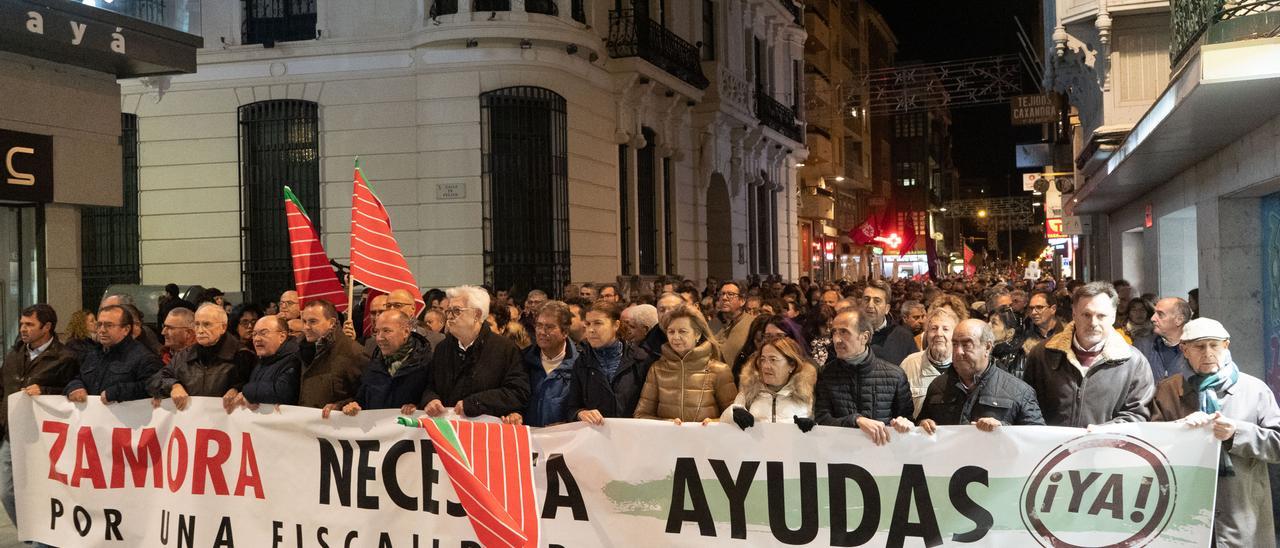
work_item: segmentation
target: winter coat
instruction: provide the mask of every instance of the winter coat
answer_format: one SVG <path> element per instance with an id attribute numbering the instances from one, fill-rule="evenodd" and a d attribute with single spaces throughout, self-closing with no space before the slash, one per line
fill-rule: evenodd
<path id="1" fill-rule="evenodd" d="M 339 328 L 335 328 L 332 333 L 325 341 L 315 343 L 305 342 L 300 345 L 300 354 L 303 364 L 297 405 L 305 407 L 321 408 L 328 404 L 352 399 L 359 385 L 363 370 L 370 360 L 364 355 L 362 347 Z"/>
<path id="2" fill-rule="evenodd" d="M 851 364 L 835 356 L 831 357 L 819 375 L 815 386 L 815 419 L 818 424 L 857 428 L 856 418 L 865 417 L 888 424 L 895 417 L 910 417 L 914 413 L 910 387 L 906 375 L 901 368 L 878 358 L 873 351 L 869 351 L 864 359 L 856 364 Z"/>
<path id="3" fill-rule="evenodd" d="M 1047 425 L 1077 427 L 1114 422 L 1141 422 L 1149 419 L 1148 405 L 1155 394 L 1149 363 L 1138 351 L 1126 343 L 1118 332 L 1108 328 L 1102 353 L 1084 375 L 1080 372 L 1072 346 L 1073 325 L 1069 323 L 1057 334 L 1036 347 L 1027 356 L 1023 380 L 1034 389 Z"/>
<path id="4" fill-rule="evenodd" d="M 34 360 L 29 359 L 29 355 L 26 345 L 20 344 L 6 355 L 0 368 L 0 382 L 2 382 L 4 401 L 0 401 L 0 429 L 7 433 L 7 397 L 31 385 L 38 385 L 42 394 L 59 394 L 76 375 L 79 368 L 79 359 L 75 353 L 54 335 L 49 344 Z"/>
<path id="5" fill-rule="evenodd" d="M 942 372 L 928 359 L 928 349 L 911 354 L 905 358 L 900 366 L 907 378 L 910 387 L 913 404 L 913 417 L 919 413 L 930 385 Z"/>
<path id="6" fill-rule="evenodd" d="M 241 391 L 245 399 L 250 403 L 296 405 L 298 398 L 300 372 L 302 365 L 297 339 L 287 339 L 272 356 L 262 357 L 252 371 L 248 381 Z"/>
<path id="7" fill-rule="evenodd" d="M 740 377 L 738 394 L 731 406 L 725 410 L 721 417 L 721 421 L 731 421 L 733 408 L 743 408 L 751 412 L 756 420 L 768 422 L 794 422 L 794 417 L 813 418 L 814 389 L 818 373 L 816 367 L 805 359 L 791 375 L 786 384 L 776 392 L 765 386 L 757 367 L 750 366 L 744 367 Z"/>
<path id="8" fill-rule="evenodd" d="M 1010 340 L 995 344 L 990 354 L 990 365 L 997 367 L 1011 374 L 1018 379 L 1022 379 L 1024 375 L 1026 355 L 1023 338 L 1015 338 Z"/>
<path id="9" fill-rule="evenodd" d="M 1166 379 L 1176 374 L 1180 374 L 1185 378 L 1193 375 L 1193 371 L 1182 353 L 1179 345 L 1167 346 L 1159 335 L 1152 334 L 1135 340 L 1133 345 L 1147 360 L 1150 365 L 1154 381 L 1157 385 Z M 1165 356 L 1160 349 L 1171 349 L 1176 356 L 1174 359 L 1166 362 Z"/>
<path id="10" fill-rule="evenodd" d="M 711 356 L 715 361 L 722 361 L 727 363 L 736 358 L 746 344 L 750 333 L 750 327 L 756 316 L 743 311 L 736 321 L 728 324 L 723 324 L 716 318 L 715 323 L 715 337 L 721 346 L 721 356 Z"/>
<path id="11" fill-rule="evenodd" d="M 655 357 L 640 348 L 625 342 L 620 363 L 611 380 L 607 377 L 594 353 L 583 349 L 571 372 L 571 380 L 564 406 L 570 420 L 577 420 L 578 413 L 583 410 L 597 410 L 605 418 L 632 418 Z"/>
<path id="12" fill-rule="evenodd" d="M 91 397 L 106 392 L 109 401 L 120 402 L 144 399 L 148 398 L 147 383 L 163 365 L 159 357 L 146 348 L 143 344 L 126 335 L 122 341 L 109 349 L 104 350 L 101 346 L 92 347 L 83 357 L 78 375 L 67 384 L 64 393 L 69 394 L 78 389 L 85 389 Z"/>
<path id="13" fill-rule="evenodd" d="M 225 333 L 214 345 L 207 347 L 195 344 L 175 353 L 169 365 L 160 369 L 148 382 L 148 392 L 155 398 L 169 398 L 174 384 L 181 384 L 189 396 L 222 397 L 231 387 L 240 390 L 247 381 L 257 361 L 256 355 L 243 347 L 237 338 Z"/>
<path id="14" fill-rule="evenodd" d="M 1214 529 L 1215 546 L 1241 546 L 1271 548 L 1276 546 L 1274 531 L 1271 491 L 1267 464 L 1280 462 L 1280 409 L 1270 388 L 1257 378 L 1241 372 L 1238 381 L 1233 387 L 1219 391 L 1222 407 L 1220 412 L 1235 425 L 1235 434 L 1223 444 L 1235 475 L 1218 477 Z M 1152 404 L 1152 421 L 1177 420 L 1199 410 L 1199 394 L 1183 375 L 1175 374 L 1160 383 Z"/>
<path id="15" fill-rule="evenodd" d="M 718 419 L 726 408 L 733 404 L 737 391 L 729 366 L 716 358 L 714 346 L 707 340 L 681 357 L 672 349 L 669 343 L 663 347 L 661 357 L 650 367 L 634 413 L 634 418 L 673 420 L 678 418 L 688 422 L 697 422 L 709 418 Z"/>
<path id="16" fill-rule="evenodd" d="M 918 347 L 909 328 L 886 320 L 886 326 L 874 333 L 870 345 L 876 356 L 885 361 L 898 366 L 906 357 L 918 351 Z"/>
<path id="17" fill-rule="evenodd" d="M 536 344 L 532 345 L 523 352 L 523 363 L 529 378 L 531 394 L 527 408 L 523 413 L 523 423 L 529 426 L 540 427 L 573 420 L 566 407 L 572 381 L 572 370 L 580 355 L 579 348 L 566 338 L 563 359 L 557 367 L 548 373 L 542 365 L 542 351 Z"/>
<path id="18" fill-rule="evenodd" d="M 458 401 L 464 401 L 464 413 L 468 416 L 490 415 L 499 417 L 526 409 L 530 393 L 528 375 L 523 366 L 520 350 L 512 340 L 502 335 L 493 333 L 485 323 L 476 339 L 467 350 L 462 350 L 456 338 L 451 333 L 438 345 L 430 363 L 427 386 L 421 400 L 422 407 L 438 398 L 446 408 L 454 407 Z"/>
<path id="19" fill-rule="evenodd" d="M 380 349 L 375 347 L 374 354 L 364 368 L 352 400 L 334 402 L 339 409 L 351 401 L 357 402 L 362 409 L 398 409 L 406 404 L 419 405 L 430 375 L 430 364 L 435 356 L 427 339 L 416 333 L 411 333 L 406 343 L 413 346 L 393 376 L 389 371 L 389 366 Z"/>
<path id="20" fill-rule="evenodd" d="M 933 381 L 929 387 L 924 404 L 917 418 L 917 423 L 929 418 L 939 425 L 966 425 L 981 418 L 995 418 L 1005 425 L 1045 425 L 1034 391 L 1028 385 L 1003 369 L 989 364 L 986 370 L 979 375 L 974 386 L 966 391 L 960 385 L 960 377 L 953 367 Z"/>
<path id="21" fill-rule="evenodd" d="M 661 324 L 657 324 L 649 330 L 644 340 L 640 344 L 640 348 L 650 356 L 659 356 L 663 345 L 665 345 L 668 340 L 664 330 L 662 329 Z"/>

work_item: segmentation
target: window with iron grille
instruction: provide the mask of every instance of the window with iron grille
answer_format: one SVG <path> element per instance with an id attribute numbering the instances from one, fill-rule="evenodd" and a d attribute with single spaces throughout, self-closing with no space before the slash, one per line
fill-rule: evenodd
<path id="1" fill-rule="evenodd" d="M 484 201 L 485 281 L 494 287 L 523 292 L 533 289 L 557 290 L 569 282 L 570 261 L 568 211 L 567 136 L 566 100 L 561 96 L 545 88 L 518 86 L 487 92 L 480 96 L 482 123 L 482 178 Z"/>
<path id="2" fill-rule="evenodd" d="M 637 151 L 636 173 L 637 221 L 636 231 L 638 239 L 639 259 L 639 275 L 657 275 L 658 265 L 657 247 L 658 235 L 657 200 L 655 139 L 656 135 L 654 131 L 646 127 L 641 130 L 647 143 L 646 147 Z"/>
<path id="3" fill-rule="evenodd" d="M 276 42 L 298 41 L 315 39 L 317 19 L 316 0 L 242 0 L 243 12 L 243 44 L 262 44 L 266 47 L 273 47 Z"/>
<path id="4" fill-rule="evenodd" d="M 140 284 L 139 220 L 138 213 L 138 126 L 136 114 L 123 113 L 121 117 L 121 138 L 123 175 L 122 180 L 123 205 L 119 207 L 86 207 L 81 209 L 81 227 L 82 301 L 84 308 L 95 311 L 108 286 L 115 284 Z"/>
<path id="5" fill-rule="evenodd" d="M 713 0 L 702 0 L 702 60 L 707 61 L 715 60 L 716 56 L 715 5 Z"/>
<path id="6" fill-rule="evenodd" d="M 243 105 L 239 111 L 242 261 L 242 288 L 248 300 L 259 301 L 274 299 L 294 285 L 287 221 L 283 208 L 283 186 L 290 186 L 310 216 L 319 235 L 321 232 L 318 131 L 318 105 L 312 102 L 297 100 L 272 100 Z"/>
<path id="7" fill-rule="evenodd" d="M 772 202 L 770 198 L 772 191 L 767 180 L 764 184 L 758 185 L 754 188 L 754 192 L 756 208 L 756 216 L 754 220 L 756 224 L 757 243 L 756 264 L 756 273 L 763 275 L 772 273 L 773 248 L 774 244 L 773 235 L 773 227 L 775 223 L 775 211 L 771 209 Z"/>
<path id="8" fill-rule="evenodd" d="M 630 241 L 630 220 L 629 207 L 630 203 L 629 194 L 630 185 L 629 176 L 629 145 L 621 144 L 618 150 L 619 182 L 618 186 L 619 192 L 618 211 L 620 251 L 620 265 L 622 274 L 630 274 L 632 270 L 632 263 Z"/>
<path id="9" fill-rule="evenodd" d="M 673 178 L 671 158 L 662 158 L 662 167 L 665 185 L 663 196 L 664 202 L 663 207 L 664 211 L 666 268 L 664 274 L 676 274 L 678 268 L 677 237 L 676 229 L 677 223 L 676 205 L 677 201 L 677 187 Z"/>

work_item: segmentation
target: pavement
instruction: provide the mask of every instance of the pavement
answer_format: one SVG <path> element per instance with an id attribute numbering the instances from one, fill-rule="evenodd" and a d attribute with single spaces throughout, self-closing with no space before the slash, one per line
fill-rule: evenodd
<path id="1" fill-rule="evenodd" d="M 2 511 L 0 511 L 0 548 L 18 548 L 26 545 L 18 541 L 17 530 Z"/>

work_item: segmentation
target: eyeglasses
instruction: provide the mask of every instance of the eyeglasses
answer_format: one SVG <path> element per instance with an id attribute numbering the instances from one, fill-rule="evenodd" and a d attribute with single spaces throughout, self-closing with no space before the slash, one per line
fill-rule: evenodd
<path id="1" fill-rule="evenodd" d="M 296 306 L 299 304 L 298 301 L 279 301 L 279 307 L 283 308 L 284 307 L 288 306 L 293 307 L 291 306 Z"/>
<path id="2" fill-rule="evenodd" d="M 732 292 L 721 292 L 717 295 L 719 299 L 736 298 L 740 296 L 740 293 Z"/>
<path id="3" fill-rule="evenodd" d="M 251 328 L 256 322 L 256 320 L 252 318 L 246 318 L 242 319 L 238 322 L 238 326 Z"/>
<path id="4" fill-rule="evenodd" d="M 1032 306 L 1028 306 L 1028 309 L 1033 312 L 1037 312 L 1040 311 L 1045 310 L 1050 307 L 1046 305 L 1030 305 Z"/>
<path id="5" fill-rule="evenodd" d="M 453 318 L 457 317 L 461 315 L 463 311 L 468 310 L 477 310 L 476 308 L 470 307 L 453 307 L 445 310 L 445 315 L 449 318 Z"/>
<path id="6" fill-rule="evenodd" d="M 773 333 L 763 332 L 762 337 L 767 341 L 779 340 L 787 337 L 788 335 L 784 333 Z"/>
<path id="7" fill-rule="evenodd" d="M 412 302 L 408 303 L 400 303 L 389 302 L 385 305 L 389 309 L 394 309 L 411 308 L 416 304 Z"/>
<path id="8" fill-rule="evenodd" d="M 269 336 L 274 333 L 288 334 L 287 332 L 279 330 L 257 330 L 252 333 L 253 338 L 265 338 Z"/>

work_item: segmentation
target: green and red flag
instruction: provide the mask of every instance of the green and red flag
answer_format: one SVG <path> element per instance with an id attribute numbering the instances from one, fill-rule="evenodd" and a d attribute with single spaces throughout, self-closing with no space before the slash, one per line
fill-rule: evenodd
<path id="1" fill-rule="evenodd" d="M 340 283 L 310 219 L 296 196 L 289 187 L 284 186 L 284 202 L 291 250 L 294 280 L 296 290 L 299 294 L 300 306 L 305 306 L 310 302 L 321 299 L 329 301 L 341 312 L 345 312 L 347 308 L 347 299 Z"/>
<path id="2" fill-rule="evenodd" d="M 357 159 L 354 171 L 351 235 L 351 259 L 350 268 L 351 276 L 368 287 L 386 293 L 399 289 L 407 290 L 416 302 L 415 314 L 421 311 L 425 304 L 416 281 L 393 234 L 387 210 L 364 178 Z"/>
<path id="3" fill-rule="evenodd" d="M 425 417 L 418 419 L 403 417 L 398 422 L 407 426 L 420 426 L 426 430 L 482 546 L 521 548 L 538 546 L 540 529 L 532 472 L 532 450 L 528 427 L 491 423 L 459 421 Z"/>

